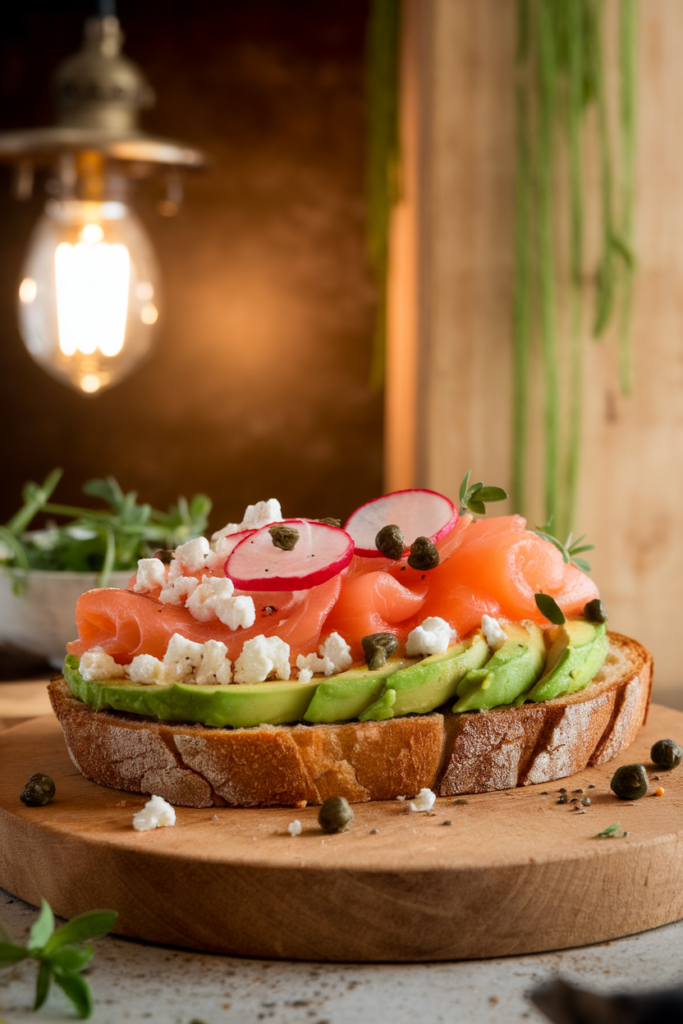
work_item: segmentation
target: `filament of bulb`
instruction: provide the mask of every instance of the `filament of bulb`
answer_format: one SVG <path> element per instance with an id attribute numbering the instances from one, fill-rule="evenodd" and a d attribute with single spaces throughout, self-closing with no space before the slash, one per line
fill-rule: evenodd
<path id="1" fill-rule="evenodd" d="M 103 355 L 113 357 L 120 352 L 124 344 L 128 305 L 130 262 L 128 249 L 123 245 L 100 241 L 95 245 L 82 242 L 72 245 L 66 242 L 60 243 L 55 252 L 57 311 L 60 349 L 65 356 L 73 356 L 77 351 L 87 355 L 94 353 L 98 348 Z"/>

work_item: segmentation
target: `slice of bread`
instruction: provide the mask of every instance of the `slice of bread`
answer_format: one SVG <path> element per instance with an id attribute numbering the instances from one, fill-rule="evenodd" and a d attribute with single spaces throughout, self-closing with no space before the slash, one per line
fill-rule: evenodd
<path id="1" fill-rule="evenodd" d="M 652 683 L 652 657 L 639 643 L 617 634 L 609 634 L 610 646 L 604 667 L 584 691 L 541 703 L 456 715 L 447 710 L 383 721 L 229 729 L 161 722 L 122 712 L 95 711 L 72 695 L 63 677 L 55 677 L 49 687 L 53 708 L 60 722 L 72 760 L 84 776 L 102 785 L 145 794 L 156 794 L 179 806 L 299 806 L 318 804 L 334 794 L 355 802 L 413 796 L 424 786 L 441 796 L 486 792 L 561 779 L 590 765 L 608 762 L 631 743 L 647 716 Z"/>

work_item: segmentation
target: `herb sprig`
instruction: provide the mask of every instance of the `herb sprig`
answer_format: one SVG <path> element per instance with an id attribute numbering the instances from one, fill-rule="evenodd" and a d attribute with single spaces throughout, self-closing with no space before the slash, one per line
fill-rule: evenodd
<path id="1" fill-rule="evenodd" d="M 155 510 L 149 503 L 138 503 L 137 491 L 124 492 L 114 477 L 90 480 L 82 487 L 85 495 L 103 500 L 106 507 L 98 509 L 56 503 L 50 500 L 62 476 L 62 469 L 54 469 L 41 484 L 29 481 L 22 490 L 23 505 L 7 524 L 0 526 L 0 561 L 12 575 L 12 569 L 36 569 L 66 571 L 100 571 L 100 586 L 105 586 L 112 571 L 134 571 L 139 558 L 150 556 L 158 548 L 172 548 L 205 532 L 212 503 L 206 495 L 196 494 L 189 503 L 183 496 L 166 512 Z M 64 525 L 52 524 L 43 529 L 29 531 L 28 527 L 38 513 L 68 518 Z M 14 574 L 15 590 L 21 590 L 21 579 Z"/>
<path id="2" fill-rule="evenodd" d="M 0 967 L 11 966 L 25 959 L 35 959 L 39 965 L 33 1010 L 38 1010 L 46 1000 L 53 980 L 72 1002 L 81 1018 L 90 1018 L 93 1008 L 93 999 L 90 987 L 80 973 L 92 959 L 94 952 L 92 946 L 82 945 L 89 940 L 104 936 L 113 928 L 119 913 L 109 910 L 96 910 L 77 916 L 55 931 L 54 914 L 48 902 L 43 898 L 39 916 L 31 928 L 26 946 L 10 941 L 2 930 L 0 945 Z"/>
<path id="3" fill-rule="evenodd" d="M 622 838 L 628 835 L 627 831 L 618 832 L 621 827 L 619 821 L 609 826 L 594 836 L 594 838 L 602 839 L 617 838 Z"/>
<path id="4" fill-rule="evenodd" d="M 492 486 L 485 486 L 481 481 L 470 486 L 469 482 L 472 470 L 468 470 L 461 483 L 459 491 L 460 511 L 461 516 L 468 511 L 477 514 L 484 515 L 486 511 L 485 504 L 504 500 L 509 496 L 503 488 Z"/>
<path id="5" fill-rule="evenodd" d="M 586 533 L 575 539 L 571 532 L 563 544 L 552 532 L 553 519 L 552 515 L 545 525 L 533 528 L 532 532 L 555 546 L 561 552 L 564 562 L 572 564 L 584 572 L 590 572 L 590 565 L 585 559 L 578 557 L 582 553 L 594 549 L 595 545 L 582 543 L 585 539 Z"/>

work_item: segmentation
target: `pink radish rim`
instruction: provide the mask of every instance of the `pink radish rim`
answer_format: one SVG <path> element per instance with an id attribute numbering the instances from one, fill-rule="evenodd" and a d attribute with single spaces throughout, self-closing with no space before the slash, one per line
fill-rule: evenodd
<path id="1" fill-rule="evenodd" d="M 230 578 L 237 589 L 244 591 L 283 591 L 308 590 L 327 581 L 340 573 L 350 562 L 354 553 L 354 541 L 345 530 L 313 520 L 298 518 L 279 521 L 250 532 L 233 550 L 228 557 L 225 564 L 226 577 Z M 229 570 L 229 564 L 239 549 L 255 534 L 262 534 L 273 526 L 294 525 L 305 522 L 319 529 L 332 530 L 343 533 L 348 541 L 347 549 L 338 557 L 323 567 L 303 576 L 239 577 L 232 574 Z"/>
<path id="2" fill-rule="evenodd" d="M 345 532 L 349 523 L 362 509 L 394 495 L 415 493 L 435 495 L 449 503 L 453 511 L 450 520 L 435 534 L 431 535 L 430 539 L 435 543 L 442 539 L 455 527 L 459 518 L 459 512 L 454 503 L 443 494 L 424 488 L 409 488 L 391 492 L 369 500 L 352 512 L 344 525 Z M 387 558 L 376 547 L 370 548 L 363 548 L 355 546 L 355 554 L 364 557 L 370 557 Z M 404 554 L 409 550 L 405 547 Z"/>

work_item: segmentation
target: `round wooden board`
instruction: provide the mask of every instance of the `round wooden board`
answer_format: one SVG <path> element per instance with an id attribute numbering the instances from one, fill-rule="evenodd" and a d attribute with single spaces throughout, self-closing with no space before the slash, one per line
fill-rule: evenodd
<path id="1" fill-rule="evenodd" d="M 430 961 L 520 954 L 600 942 L 683 918 L 683 770 L 661 774 L 662 799 L 650 794 L 636 803 L 619 802 L 608 789 L 616 764 L 641 761 L 648 765 L 652 742 L 668 736 L 683 744 L 683 714 L 653 705 L 648 723 L 631 748 L 615 761 L 551 784 L 467 797 L 466 805 L 454 805 L 452 798 L 438 800 L 432 814 L 410 813 L 400 801 L 355 805 L 355 820 L 349 833 L 327 836 L 317 826 L 317 809 L 178 809 L 176 826 L 139 834 L 131 828 L 132 815 L 147 799 L 94 785 L 82 777 L 71 764 L 57 720 L 48 715 L 0 733 L 0 885 L 33 905 L 45 897 L 64 918 L 100 906 L 119 910 L 118 933 L 155 942 L 248 956 L 337 961 Z M 56 799 L 45 808 L 25 808 L 17 798 L 24 783 L 35 770 L 48 773 L 56 782 Z M 589 795 L 593 804 L 583 814 L 557 803 L 559 787 Z M 594 839 L 595 834 L 618 820 L 629 833 L 625 839 Z M 291 838 L 286 827 L 298 817 L 303 833 Z"/>

